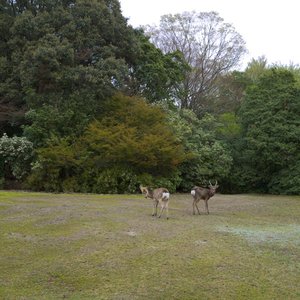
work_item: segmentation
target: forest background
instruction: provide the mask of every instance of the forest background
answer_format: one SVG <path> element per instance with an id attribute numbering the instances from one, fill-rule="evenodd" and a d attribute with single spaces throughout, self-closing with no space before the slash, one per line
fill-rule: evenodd
<path id="1" fill-rule="evenodd" d="M 300 194 L 300 70 L 298 66 L 268 65 L 266 56 L 252 59 L 244 71 L 238 71 L 238 65 L 247 50 L 243 38 L 215 12 L 190 12 L 162 17 L 159 25 L 133 29 L 122 14 L 118 0 L 21 0 L 0 0 L 0 188 L 15 187 L 41 191 L 60 192 L 135 193 L 140 184 L 166 187 L 173 191 L 187 191 L 195 185 L 205 185 L 210 181 L 219 180 L 221 192 L 231 193 L 252 192 L 283 194 Z"/>

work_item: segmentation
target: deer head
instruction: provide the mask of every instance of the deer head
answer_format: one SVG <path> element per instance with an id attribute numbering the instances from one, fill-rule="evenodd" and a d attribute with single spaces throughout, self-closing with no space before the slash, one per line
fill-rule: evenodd
<path id="1" fill-rule="evenodd" d="M 145 186 L 140 185 L 140 187 L 139 187 L 143 195 L 144 194 L 145 194 L 145 198 L 148 198 L 149 194 L 149 192 L 148 187 L 143 187 Z"/>
<path id="2" fill-rule="evenodd" d="M 215 194 L 216 191 L 219 186 L 217 180 L 216 181 L 215 185 L 212 185 L 210 181 L 209 182 L 209 188 L 212 194 Z"/>

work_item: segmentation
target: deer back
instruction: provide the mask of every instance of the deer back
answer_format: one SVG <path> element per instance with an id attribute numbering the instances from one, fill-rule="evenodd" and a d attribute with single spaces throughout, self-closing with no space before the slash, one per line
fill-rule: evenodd
<path id="1" fill-rule="evenodd" d="M 170 195 L 169 191 L 165 188 L 158 188 L 153 191 L 153 198 L 155 198 L 157 200 L 168 200 Z"/>
<path id="2" fill-rule="evenodd" d="M 214 186 L 210 185 L 209 188 L 207 188 L 195 186 L 191 191 L 192 196 L 196 199 L 200 199 L 207 200 L 211 198 L 215 193 L 218 186 L 216 185 Z"/>
<path id="3" fill-rule="evenodd" d="M 208 190 L 208 188 L 198 187 L 194 187 L 191 192 L 191 194 L 192 194 L 194 198 L 199 200 L 201 199 L 206 200 L 210 198 L 209 188 Z"/>

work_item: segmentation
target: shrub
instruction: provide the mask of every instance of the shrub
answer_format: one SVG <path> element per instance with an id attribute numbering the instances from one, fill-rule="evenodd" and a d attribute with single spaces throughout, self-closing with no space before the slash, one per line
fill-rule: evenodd
<path id="1" fill-rule="evenodd" d="M 138 184 L 137 177 L 135 173 L 129 169 L 122 167 L 118 167 L 116 166 L 111 168 L 100 171 L 96 179 L 95 185 L 92 187 L 92 191 L 96 193 L 121 194 L 124 193 L 132 193 L 136 192 Z"/>
<path id="2" fill-rule="evenodd" d="M 147 104 L 143 99 L 125 96 L 118 94 L 109 101 L 101 118 L 90 123 L 83 134 L 77 140 L 53 138 L 48 142 L 48 146 L 37 150 L 38 158 L 27 185 L 35 189 L 50 191 L 75 191 L 101 193 L 132 193 L 138 190 L 139 184 L 143 183 L 139 177 L 143 174 L 149 174 L 147 181 L 156 185 L 162 185 L 174 191 L 179 183 L 180 179 L 177 170 L 178 165 L 186 158 L 181 145 L 167 123 L 166 116 L 160 108 Z"/>
<path id="3" fill-rule="evenodd" d="M 292 166 L 288 166 L 284 169 L 283 169 L 279 172 L 273 175 L 269 183 L 269 193 L 280 194 L 300 195 L 300 160 L 298 157 L 298 161 L 294 164 Z"/>
<path id="4" fill-rule="evenodd" d="M 0 157 L 2 168 L 2 174 L 1 174 L 4 178 L 11 177 L 21 180 L 27 176 L 30 171 L 30 166 L 34 156 L 33 151 L 33 144 L 24 137 L 17 137 L 15 136 L 10 138 L 5 133 L 0 139 Z"/>
<path id="5" fill-rule="evenodd" d="M 180 111 L 168 111 L 169 121 L 176 136 L 179 141 L 185 149 L 186 157 L 185 161 L 182 162 L 179 168 L 181 175 L 181 180 L 179 189 L 183 191 L 189 191 L 193 186 L 203 184 L 209 179 L 214 180 L 216 179 L 220 181 L 228 176 L 232 161 L 231 155 L 229 151 L 221 141 L 217 139 L 217 128 L 219 128 L 219 124 L 214 117 L 208 114 L 200 119 L 191 111 L 185 109 Z"/>

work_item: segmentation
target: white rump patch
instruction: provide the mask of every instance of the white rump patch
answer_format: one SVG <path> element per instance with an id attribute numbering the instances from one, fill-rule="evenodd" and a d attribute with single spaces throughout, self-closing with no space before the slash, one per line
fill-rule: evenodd
<path id="1" fill-rule="evenodd" d="M 191 190 L 191 195 L 194 196 L 195 196 L 196 193 L 195 190 Z"/>
<path id="2" fill-rule="evenodd" d="M 165 193 L 162 193 L 162 197 L 166 199 L 169 199 L 170 195 L 171 194 L 167 192 L 163 192 Z"/>

